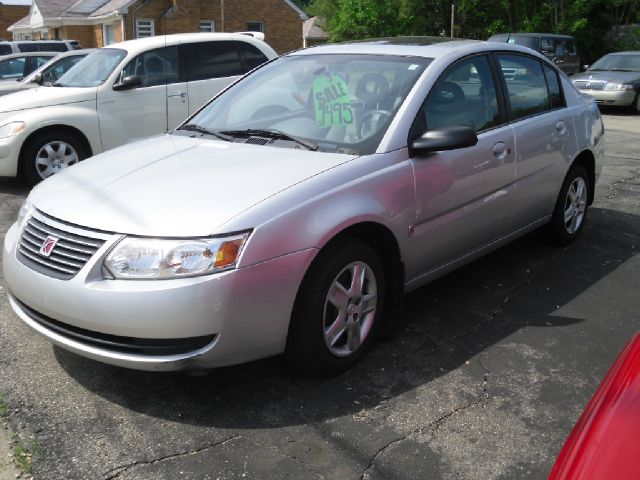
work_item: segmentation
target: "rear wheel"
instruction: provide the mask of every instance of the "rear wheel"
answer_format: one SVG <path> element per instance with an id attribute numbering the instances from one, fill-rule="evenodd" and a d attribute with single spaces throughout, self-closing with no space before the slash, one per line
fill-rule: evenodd
<path id="1" fill-rule="evenodd" d="M 290 361 L 301 368 L 321 374 L 338 374 L 352 367 L 364 354 L 375 337 L 384 305 L 385 285 L 382 266 L 377 253 L 368 245 L 355 239 L 328 247 L 326 251 L 321 252 L 306 275 L 295 302 L 287 342 L 286 354 Z"/>
<path id="2" fill-rule="evenodd" d="M 27 180 L 33 185 L 79 162 L 88 156 L 88 152 L 83 143 L 73 136 L 65 132 L 57 132 L 53 131 L 41 134 L 32 139 L 25 149 L 23 153 L 21 162 L 22 170 Z"/>
<path id="3" fill-rule="evenodd" d="M 580 165 L 573 165 L 569 171 L 565 179 L 557 200 L 549 227 L 550 234 L 555 241 L 563 245 L 567 245 L 573 242 L 578 237 L 584 226 L 586 219 L 588 206 L 589 179 L 585 169 Z"/>

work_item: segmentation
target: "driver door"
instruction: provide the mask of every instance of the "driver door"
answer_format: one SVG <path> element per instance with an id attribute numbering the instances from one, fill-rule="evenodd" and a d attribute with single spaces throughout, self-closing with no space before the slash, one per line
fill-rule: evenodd
<path id="1" fill-rule="evenodd" d="M 515 146 L 513 129 L 505 122 L 505 115 L 499 105 L 494 73 L 488 58 L 483 55 L 458 61 L 445 72 L 430 91 L 413 125 L 410 140 L 417 138 L 425 131 L 448 126 L 470 126 L 478 136 L 477 146 L 452 150 L 413 155 L 411 159 L 414 168 L 417 212 L 413 232 L 416 275 L 434 270 L 487 244 L 505 234 L 509 228 L 510 203 L 513 196 Z"/>
<path id="2" fill-rule="evenodd" d="M 178 75 L 176 45 L 147 51 L 133 58 L 122 70 L 118 81 L 127 76 L 136 76 L 140 78 L 140 85 L 126 90 L 114 90 L 105 84 L 99 91 L 97 105 L 104 151 L 134 140 L 143 138 L 168 131 L 168 82 Z"/>

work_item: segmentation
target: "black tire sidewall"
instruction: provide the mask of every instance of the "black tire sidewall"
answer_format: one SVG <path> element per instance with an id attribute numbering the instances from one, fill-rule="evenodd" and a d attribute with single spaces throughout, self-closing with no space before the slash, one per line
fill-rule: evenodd
<path id="1" fill-rule="evenodd" d="M 376 252 L 366 243 L 356 240 L 350 240 L 333 246 L 320 253 L 305 276 L 295 302 L 287 342 L 286 354 L 290 361 L 302 369 L 325 375 L 336 375 L 354 366 L 366 352 L 376 337 L 385 302 L 385 283 L 383 266 Z M 356 352 L 347 357 L 339 357 L 330 352 L 324 340 L 323 315 L 328 290 L 338 274 L 345 267 L 354 261 L 363 261 L 374 271 L 377 287 L 377 298 L 376 314 L 370 332 Z"/>
<path id="2" fill-rule="evenodd" d="M 564 209 L 569 189 L 571 185 L 576 178 L 581 177 L 585 183 L 588 193 L 590 188 L 590 182 L 586 170 L 580 165 L 573 165 L 567 173 L 555 205 L 551 221 L 549 225 L 550 232 L 553 240 L 562 245 L 568 245 L 574 242 L 580 234 L 583 229 L 587 219 L 588 207 L 588 201 L 585 209 L 582 221 L 578 229 L 571 235 L 567 230 L 564 221 Z"/>
<path id="3" fill-rule="evenodd" d="M 61 141 L 69 144 L 74 148 L 78 156 L 79 161 L 87 158 L 88 154 L 82 142 L 73 136 L 66 132 L 57 132 L 53 131 L 37 135 L 31 139 L 21 155 L 21 160 L 20 164 L 21 172 L 25 178 L 32 186 L 44 180 L 38 172 L 36 164 L 36 155 L 45 144 L 56 141 Z"/>

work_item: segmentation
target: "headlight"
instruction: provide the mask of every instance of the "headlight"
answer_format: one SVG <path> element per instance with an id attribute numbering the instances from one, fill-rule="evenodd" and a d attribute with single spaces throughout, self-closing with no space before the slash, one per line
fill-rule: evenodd
<path id="1" fill-rule="evenodd" d="M 17 121 L 15 122 L 11 122 L 0 126 L 0 139 L 12 136 L 24 131 L 26 127 L 26 122 Z"/>
<path id="2" fill-rule="evenodd" d="M 17 221 L 21 229 L 22 228 L 31 215 L 34 209 L 31 203 L 28 198 L 23 202 L 23 203 L 19 211 Z"/>
<path id="3" fill-rule="evenodd" d="M 623 91 L 632 92 L 635 90 L 634 89 L 633 85 L 616 83 L 612 82 L 608 82 L 605 87 L 604 90 L 615 91 Z"/>
<path id="4" fill-rule="evenodd" d="M 105 268 L 117 279 L 164 279 L 186 277 L 208 274 L 234 268 L 250 233 L 245 232 L 222 237 L 197 239 L 174 240 L 152 239 L 126 237 L 110 252 L 104 263 Z"/>

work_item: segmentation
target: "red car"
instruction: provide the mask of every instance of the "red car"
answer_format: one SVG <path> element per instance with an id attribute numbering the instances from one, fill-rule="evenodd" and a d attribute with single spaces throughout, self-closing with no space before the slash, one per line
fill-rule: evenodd
<path id="1" fill-rule="evenodd" d="M 549 477 L 550 480 L 582 479 L 597 480 L 631 480 L 640 478 L 640 333 L 637 333 L 619 355 L 573 429 L 558 457 Z"/>

